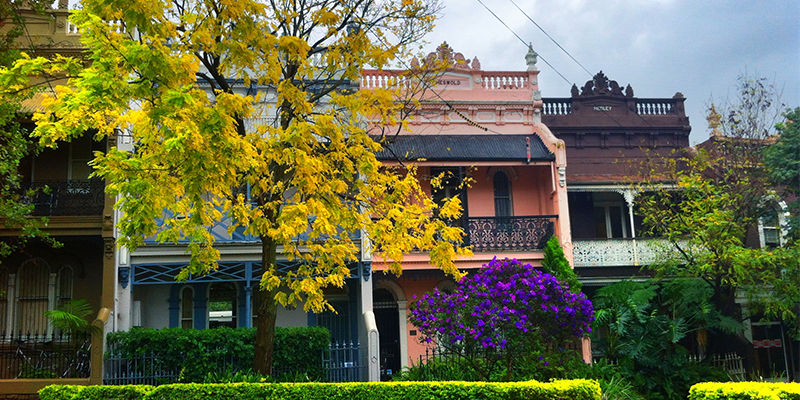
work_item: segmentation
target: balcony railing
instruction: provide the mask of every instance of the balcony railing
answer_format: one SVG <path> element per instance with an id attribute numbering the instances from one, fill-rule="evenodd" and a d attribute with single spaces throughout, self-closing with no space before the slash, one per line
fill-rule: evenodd
<path id="1" fill-rule="evenodd" d="M 468 244 L 472 245 L 475 252 L 509 251 L 535 251 L 542 250 L 547 242 L 554 232 L 556 215 L 545 215 L 539 216 L 491 217 L 469 217 L 467 231 Z"/>
<path id="2" fill-rule="evenodd" d="M 602 267 L 643 266 L 651 264 L 657 260 L 667 249 L 667 242 L 662 239 L 609 239 L 573 240 L 574 267 Z"/>
<path id="3" fill-rule="evenodd" d="M 31 182 L 21 184 L 21 192 L 26 193 L 30 190 L 34 191 L 33 195 L 23 194 L 23 202 L 34 205 L 33 216 L 66 216 L 89 215 L 102 215 L 105 200 L 104 187 L 104 180 L 89 180 L 87 181 Z"/>

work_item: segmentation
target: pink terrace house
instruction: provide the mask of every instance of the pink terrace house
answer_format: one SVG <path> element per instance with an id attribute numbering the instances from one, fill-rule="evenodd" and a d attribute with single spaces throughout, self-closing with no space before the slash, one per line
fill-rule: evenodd
<path id="1" fill-rule="evenodd" d="M 553 234 L 559 238 L 568 258 L 572 259 L 570 226 L 565 178 L 566 163 L 565 146 L 541 123 L 542 101 L 538 86 L 536 55 L 531 49 L 526 57 L 527 71 L 483 71 L 477 58 L 469 60 L 444 44 L 428 56 L 451 65 L 444 73 L 435 79 L 435 86 L 421 97 L 419 106 L 413 111 L 406 129 L 388 139 L 388 150 L 378 155 L 385 164 L 412 162 L 418 164 L 421 176 L 432 176 L 444 171 L 452 173 L 442 189 L 432 190 L 434 200 L 460 195 L 465 213 L 459 222 L 474 253 L 472 258 L 456 260 L 460 269 L 476 269 L 493 258 L 515 258 L 537 265 L 543 257 L 543 245 Z M 401 278 L 378 272 L 387 269 L 387 264 L 377 258 L 371 260 L 374 280 L 372 293 L 375 319 L 379 333 L 381 374 L 384 380 L 404 366 L 415 364 L 425 350 L 413 325 L 407 324 L 406 315 L 412 296 L 453 285 L 454 281 L 430 264 L 427 254 L 418 253 L 406 255 Z M 386 86 L 400 71 L 372 71 L 364 71 L 361 88 Z M 463 188 L 458 184 L 467 176 L 473 180 L 471 187 Z"/>

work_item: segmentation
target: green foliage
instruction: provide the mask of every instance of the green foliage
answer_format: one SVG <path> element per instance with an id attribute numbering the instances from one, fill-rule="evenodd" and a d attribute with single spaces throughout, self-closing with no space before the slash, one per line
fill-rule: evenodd
<path id="1" fill-rule="evenodd" d="M 36 152 L 37 148 L 29 139 L 28 130 L 22 126 L 19 110 L 22 101 L 30 97 L 36 90 L 14 91 L 0 94 L 0 217 L 0 228 L 19 232 L 17 236 L 3 238 L 0 242 L 0 261 L 14 251 L 24 246 L 27 241 L 33 238 L 40 238 L 50 245 L 58 246 L 58 242 L 51 239 L 41 228 L 47 224 L 47 218 L 30 218 L 34 206 L 25 201 L 24 196 L 33 196 L 33 192 L 25 194 L 20 188 L 21 176 L 19 172 L 20 161 L 25 157 Z M 25 42 L 21 38 L 25 32 L 25 15 L 41 15 L 52 4 L 52 0 L 5 0 L 0 2 L 0 68 L 8 67 L 21 57 L 20 42 Z"/>
<path id="2" fill-rule="evenodd" d="M 78 299 L 65 302 L 56 309 L 47 311 L 43 314 L 61 331 L 72 333 L 86 333 L 101 332 L 100 328 L 93 325 L 87 318 L 93 314 L 91 306 L 86 299 Z"/>
<path id="3" fill-rule="evenodd" d="M 746 150 L 736 145 L 741 139 L 734 142 L 725 141 L 700 150 L 692 157 L 673 162 L 668 177 L 654 175 L 645 179 L 641 189 L 649 192 L 641 196 L 637 204 L 650 234 L 664 238 L 668 243 L 658 261 L 648 267 L 656 272 L 659 278 L 681 277 L 701 279 L 709 283 L 714 293 L 712 297 L 714 305 L 726 316 L 738 319 L 747 318 L 736 303 L 736 292 L 743 293 L 748 299 L 748 312 L 763 312 L 769 317 L 795 320 L 793 306 L 798 297 L 792 297 L 791 286 L 800 286 L 800 276 L 792 271 L 797 270 L 797 256 L 800 252 L 800 247 L 796 245 L 780 248 L 748 248 L 746 241 L 748 229 L 755 229 L 761 216 L 765 215 L 771 206 L 769 202 L 774 193 L 766 181 L 765 174 L 759 170 L 760 160 L 751 156 L 733 157 Z M 763 287 L 778 286 L 788 284 L 786 293 L 764 291 Z M 675 183 L 673 188 L 662 184 L 664 178 Z M 759 151 L 751 148 L 748 154 Z"/>
<path id="4" fill-rule="evenodd" d="M 595 296 L 594 303 L 597 308 L 594 328 L 593 347 L 607 359 L 615 361 L 619 373 L 641 393 L 649 399 L 679 399 L 684 397 L 690 385 L 712 377 L 725 379 L 720 371 L 705 365 L 689 362 L 686 344 L 695 343 L 698 351 L 705 351 L 705 338 L 708 331 L 734 332 L 741 331 L 742 327 L 739 322 L 720 313 L 712 303 L 713 290 L 707 282 L 695 279 L 676 279 L 659 282 L 642 282 L 624 281 L 601 288 Z"/>
<path id="5" fill-rule="evenodd" d="M 256 372 L 244 371 L 230 372 L 232 371 L 216 372 L 213 371 L 208 373 L 202 383 L 210 384 L 213 383 L 233 383 L 238 382 L 261 383 L 271 383 L 275 381 L 272 376 L 265 376 Z"/>
<path id="6" fill-rule="evenodd" d="M 790 193 L 794 194 L 796 198 L 800 192 L 800 107 L 786 111 L 783 115 L 786 120 L 775 127 L 778 133 L 774 143 L 764 148 L 764 162 L 768 170 L 773 183 L 781 186 Z M 796 241 L 800 234 L 800 226 L 798 201 L 795 199 L 790 205 L 789 231 L 781 233 Z"/>
<path id="7" fill-rule="evenodd" d="M 265 399 L 284 400 L 402 400 L 442 399 L 457 400 L 485 399 L 502 400 L 599 400 L 601 395 L 598 382 L 586 380 L 565 380 L 545 383 L 534 381 L 507 383 L 423 382 L 359 383 L 327 384 L 311 383 L 258 384 L 254 383 L 206 384 L 185 384 L 163 385 L 156 388 L 145 386 L 48 386 L 40 391 L 40 400 L 103 399 L 142 399 L 179 400 L 203 399 L 260 400 Z"/>
<path id="8" fill-rule="evenodd" d="M 661 258 L 648 268 L 656 271 L 659 277 L 687 277 L 704 279 L 714 288 L 713 302 L 722 314 L 741 320 L 760 312 L 770 318 L 795 321 L 794 305 L 800 298 L 800 293 L 792 288 L 800 287 L 797 261 L 800 248 L 796 245 L 778 249 L 762 248 L 747 240 L 748 234 L 756 229 L 761 218 L 771 214 L 785 194 L 785 182 L 776 184 L 776 178 L 787 176 L 765 167 L 766 160 L 772 157 L 770 163 L 798 167 L 789 160 L 798 158 L 796 145 L 788 144 L 779 151 L 764 150 L 775 138 L 775 127 L 785 106 L 780 102 L 779 90 L 765 79 L 752 77 L 744 73 L 737 80 L 735 97 L 710 104 L 708 118 L 711 135 L 709 140 L 697 146 L 698 151 L 667 159 L 657 159 L 644 169 L 639 189 L 644 193 L 636 202 L 649 234 L 666 239 L 669 245 Z M 737 293 L 743 293 L 748 299 L 748 315 L 744 315 L 736 300 Z M 764 291 L 763 287 L 776 287 L 785 285 L 786 290 Z M 796 169 L 786 168 L 784 172 L 796 177 Z"/>
<path id="9" fill-rule="evenodd" d="M 699 383 L 691 387 L 689 394 L 688 400 L 796 400 L 800 399 L 800 383 L 770 383 L 750 382 L 728 383 L 706 382 L 704 383 Z"/>
<path id="10" fill-rule="evenodd" d="M 234 329 L 224 327 L 215 329 L 199 330 L 134 328 L 129 331 L 108 333 L 108 344 L 114 346 L 122 357 L 133 357 L 152 353 L 160 367 L 166 370 L 181 371 L 181 382 L 205 382 L 211 373 L 222 374 L 221 381 L 228 372 L 232 375 L 241 370 L 243 374 L 251 374 L 253 366 L 255 328 L 240 328 Z M 327 329 L 319 327 L 277 327 L 276 332 L 274 370 L 303 373 L 303 381 L 319 381 L 325 378 L 325 371 L 322 367 L 321 356 L 322 350 L 327 349 L 330 343 L 330 334 Z M 225 366 L 229 371 L 219 370 L 221 360 L 225 360 Z M 289 374 L 286 379 L 295 380 L 297 376 Z"/>
<path id="11" fill-rule="evenodd" d="M 556 277 L 559 281 L 568 285 L 573 293 L 579 293 L 581 290 L 581 285 L 573 269 L 570 267 L 569 262 L 566 258 L 557 237 L 553 236 L 547 241 L 544 251 L 544 258 L 541 263 L 543 272 L 548 273 Z"/>
<path id="12" fill-rule="evenodd" d="M 84 386 L 62 385 L 52 385 L 44 388 L 39 391 L 39 399 L 62 400 L 74 399 L 89 400 L 142 400 L 148 398 L 153 391 L 155 387 L 142 385 L 112 386 Z"/>

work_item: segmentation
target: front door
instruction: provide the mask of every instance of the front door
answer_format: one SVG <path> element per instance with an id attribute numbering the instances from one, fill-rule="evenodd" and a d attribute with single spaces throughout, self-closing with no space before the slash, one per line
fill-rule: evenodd
<path id="1" fill-rule="evenodd" d="M 379 352 L 380 358 L 381 380 L 386 381 L 391 380 L 394 374 L 398 373 L 401 367 L 400 352 L 399 323 L 399 313 L 397 303 L 392 293 L 385 289 L 376 289 L 373 294 L 373 303 L 376 322 L 379 333 Z"/>

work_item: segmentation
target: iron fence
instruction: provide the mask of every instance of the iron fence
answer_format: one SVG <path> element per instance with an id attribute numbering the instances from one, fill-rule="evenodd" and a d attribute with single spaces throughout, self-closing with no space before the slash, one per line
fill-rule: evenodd
<path id="1" fill-rule="evenodd" d="M 333 342 L 327 351 L 323 351 L 323 367 L 327 372 L 327 377 L 329 382 L 357 382 L 362 380 L 366 372 L 364 363 L 362 357 L 361 347 L 359 343 L 347 343 L 343 342 L 338 344 Z"/>
<path id="2" fill-rule="evenodd" d="M 186 370 L 187 367 L 166 366 L 155 352 L 142 353 L 135 356 L 125 355 L 113 346 L 109 346 L 105 354 L 103 383 L 109 385 L 124 385 L 133 384 L 158 385 L 194 381 L 189 376 L 199 375 Z M 328 349 L 322 351 L 320 359 L 321 364 L 309 368 L 323 371 L 323 378 L 330 382 L 339 382 L 362 381 L 366 371 L 362 356 L 362 349 L 359 343 L 332 342 Z M 223 349 L 214 349 L 209 352 L 219 355 L 203 362 L 203 368 L 232 375 L 239 373 L 252 374 L 252 359 L 244 360 L 240 357 Z M 273 367 L 273 377 L 278 380 L 305 380 L 319 375 L 314 371 L 304 371 L 289 369 L 277 365 Z"/>
<path id="3" fill-rule="evenodd" d="M 62 332 L 45 335 L 21 334 L 8 334 L 0 333 L 0 379 L 43 379 L 66 378 L 86 378 L 90 377 L 91 343 L 91 334 L 87 332 L 68 334 Z"/>

